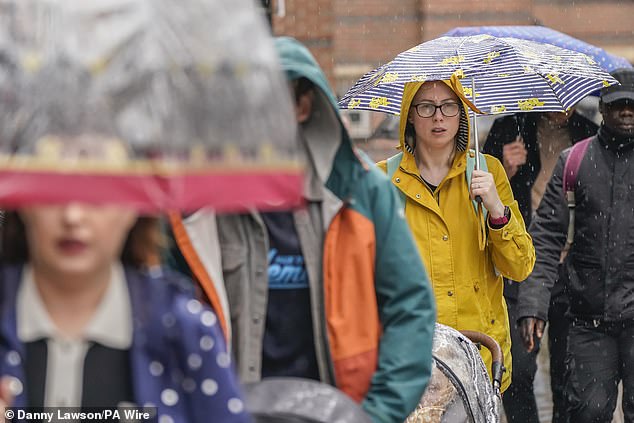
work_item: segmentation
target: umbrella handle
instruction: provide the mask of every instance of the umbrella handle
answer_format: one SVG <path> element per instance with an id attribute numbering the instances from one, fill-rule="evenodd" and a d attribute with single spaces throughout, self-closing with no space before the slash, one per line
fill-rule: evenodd
<path id="1" fill-rule="evenodd" d="M 476 153 L 475 162 L 475 169 L 480 171 L 480 151 L 478 131 L 477 120 L 477 113 L 473 112 L 473 126 L 474 148 Z M 477 107 L 476 102 L 475 79 L 473 76 L 471 83 L 472 87 L 471 93 L 472 99 L 473 104 Z"/>
<path id="2" fill-rule="evenodd" d="M 481 170 L 480 159 L 480 153 L 478 132 L 477 123 L 477 114 L 474 110 L 473 115 L 473 129 L 475 156 L 475 170 Z M 471 82 L 472 89 L 471 94 L 472 92 L 472 100 L 473 104 L 477 107 L 476 103 L 475 80 L 475 76 Z M 482 198 L 478 195 L 475 199 L 480 205 L 482 202 Z"/>

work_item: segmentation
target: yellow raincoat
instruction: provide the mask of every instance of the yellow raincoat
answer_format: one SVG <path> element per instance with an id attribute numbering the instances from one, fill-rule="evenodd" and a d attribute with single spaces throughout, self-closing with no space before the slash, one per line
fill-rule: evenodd
<path id="1" fill-rule="evenodd" d="M 405 214 L 432 282 L 437 304 L 437 321 L 460 330 L 472 330 L 487 333 L 501 345 L 507 370 L 503 377 L 502 391 L 509 386 L 511 379 L 511 366 L 509 321 L 503 293 L 503 276 L 516 281 L 523 281 L 531 273 L 535 260 L 535 253 L 531 238 L 527 232 L 503 167 L 496 158 L 485 154 L 488 171 L 493 174 L 500 200 L 511 209 L 511 220 L 501 229 L 492 229 L 486 223 L 486 240 L 478 236 L 481 225 L 470 198 L 465 174 L 466 162 L 466 151 L 458 151 L 449 172 L 440 184 L 434 196 L 421 179 L 411 148 L 405 148 L 405 127 L 411 102 L 422 83 L 406 84 L 401 112 L 400 135 L 400 146 L 403 150 L 403 158 L 391 181 L 406 195 Z M 464 106 L 459 131 L 460 145 L 469 145 L 469 125 L 465 110 L 467 106 L 459 82 L 455 80 L 445 82 L 461 97 Z M 490 372 L 491 356 L 483 347 L 482 355 Z M 378 164 L 386 172 L 386 160 Z"/>

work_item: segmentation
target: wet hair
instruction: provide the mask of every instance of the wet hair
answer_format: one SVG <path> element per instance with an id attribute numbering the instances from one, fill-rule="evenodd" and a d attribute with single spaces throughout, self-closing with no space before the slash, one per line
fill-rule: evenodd
<path id="1" fill-rule="evenodd" d="M 162 237 L 158 218 L 152 217 L 139 217 L 129 232 L 120 257 L 122 264 L 138 268 L 151 267 L 160 263 L 160 248 L 162 244 Z M 0 262 L 7 264 L 19 264 L 26 263 L 29 259 L 29 252 L 24 223 L 17 212 L 6 212 L 1 237 Z"/>
<path id="2" fill-rule="evenodd" d="M 407 120 L 405 128 L 404 137 L 405 143 L 404 141 L 405 148 L 410 154 L 414 154 L 414 150 L 416 146 L 416 134 L 415 129 L 413 124 L 408 121 Z"/>

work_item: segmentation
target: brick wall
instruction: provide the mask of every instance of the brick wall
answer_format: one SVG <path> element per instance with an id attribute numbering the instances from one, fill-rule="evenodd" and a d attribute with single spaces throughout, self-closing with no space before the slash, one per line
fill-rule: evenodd
<path id="1" fill-rule="evenodd" d="M 306 43 L 317 58 L 338 93 L 342 93 L 363 73 L 387 61 L 399 52 L 425 40 L 431 39 L 456 26 L 499 25 L 507 24 L 524 25 L 538 22 L 604 48 L 613 53 L 622 55 L 634 62 L 634 36 L 633 31 L 634 1 L 611 0 L 371 0 L 285 0 L 286 17 L 274 17 L 274 33 L 292 35 Z M 272 0 L 274 10 L 280 0 Z"/>
<path id="2" fill-rule="evenodd" d="M 419 43 L 436 37 L 457 26 L 510 25 L 529 25 L 540 23 L 606 49 L 612 53 L 624 56 L 634 63 L 634 35 L 633 30 L 634 0 L 374 0 L 284 0 L 286 17 L 273 17 L 274 34 L 295 36 L 309 47 L 326 73 L 336 93 L 340 96 L 364 73 L 388 61 L 401 51 Z M 382 120 L 373 115 L 372 124 L 375 128 Z M 280 0 L 272 0 L 274 10 Z"/>
<path id="3" fill-rule="evenodd" d="M 273 32 L 277 35 L 287 35 L 295 37 L 309 48 L 328 77 L 331 84 L 335 83 L 334 73 L 335 61 L 334 49 L 335 21 L 335 10 L 334 5 L 337 0 L 284 0 L 285 15 L 281 17 L 275 13 L 279 5 L 277 0 L 273 0 Z"/>
<path id="4" fill-rule="evenodd" d="M 531 25 L 535 23 L 532 13 L 533 0 L 509 0 L 495 1 L 473 0 L 469 1 L 459 0 L 419 0 L 420 7 L 423 17 L 422 21 L 423 33 L 423 39 L 428 40 L 434 38 L 451 29 L 458 26 L 510 25 Z"/>

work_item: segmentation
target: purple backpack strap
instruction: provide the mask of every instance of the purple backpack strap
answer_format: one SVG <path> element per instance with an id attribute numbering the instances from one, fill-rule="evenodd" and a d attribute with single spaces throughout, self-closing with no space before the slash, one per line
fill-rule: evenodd
<path id="1" fill-rule="evenodd" d="M 591 137 L 575 143 L 571 149 L 565 163 L 563 177 L 563 189 L 569 211 L 569 220 L 566 243 L 561 253 L 560 262 L 564 261 L 573 243 L 574 237 L 576 200 L 575 197 L 575 187 L 578 173 L 580 166 L 592 137 Z"/>
<path id="2" fill-rule="evenodd" d="M 574 192 L 578 171 L 582 160 L 588 147 L 590 141 L 592 137 L 591 137 L 578 142 L 571 147 L 571 150 L 566 160 L 564 169 L 563 180 L 564 195 L 568 192 Z"/>

